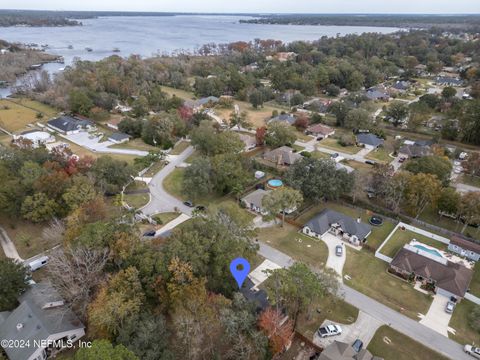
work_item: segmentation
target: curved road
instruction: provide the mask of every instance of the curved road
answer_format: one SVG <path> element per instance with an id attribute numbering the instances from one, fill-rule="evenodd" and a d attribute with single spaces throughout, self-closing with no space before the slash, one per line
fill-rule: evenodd
<path id="1" fill-rule="evenodd" d="M 163 182 L 167 176 L 173 172 L 177 166 L 184 162 L 189 156 L 193 154 L 194 149 L 191 145 L 179 155 L 168 155 L 169 164 L 156 173 L 149 184 L 150 196 L 150 202 L 140 210 L 146 215 L 153 215 L 165 212 L 173 212 L 175 208 L 179 209 L 183 214 L 191 215 L 192 209 L 184 205 L 182 201 L 169 194 L 163 187 Z"/>

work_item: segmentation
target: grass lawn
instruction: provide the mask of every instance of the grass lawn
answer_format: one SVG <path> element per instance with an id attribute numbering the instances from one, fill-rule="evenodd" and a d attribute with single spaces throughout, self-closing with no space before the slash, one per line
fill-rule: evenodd
<path id="1" fill-rule="evenodd" d="M 20 218 L 13 219 L 2 216 L 0 219 L 0 223 L 14 243 L 20 256 L 24 259 L 27 259 L 44 251 L 52 248 L 58 244 L 49 237 L 43 237 L 43 231 L 47 225 L 45 224 L 36 224 L 23 220 Z"/>
<path id="2" fill-rule="evenodd" d="M 296 219 L 300 224 L 304 224 L 321 211 L 326 208 L 337 211 L 354 218 L 360 217 L 363 222 L 368 224 L 369 219 L 373 214 L 367 210 L 359 211 L 335 202 L 322 202 L 313 207 Z M 372 226 L 372 232 L 367 239 L 367 244 L 376 249 L 386 238 L 394 228 L 395 224 L 385 219 L 383 225 L 378 227 Z"/>
<path id="3" fill-rule="evenodd" d="M 296 260 L 300 261 L 315 267 L 320 268 L 325 266 L 328 256 L 328 249 L 326 245 L 323 241 L 313 239 L 299 233 L 297 228 L 286 223 L 283 228 L 279 226 L 264 228 L 258 230 L 258 238 L 269 245 L 289 255 Z"/>
<path id="4" fill-rule="evenodd" d="M 311 136 L 307 135 L 303 132 L 297 131 L 299 130 L 294 130 L 294 132 L 297 137 L 297 139 L 303 142 L 308 142 L 312 140 L 313 138 Z"/>
<path id="5" fill-rule="evenodd" d="M 143 140 L 139 139 L 131 139 L 130 141 L 123 143 L 110 146 L 109 148 L 120 149 L 130 149 L 144 151 L 159 151 L 162 149 L 146 144 Z"/>
<path id="6" fill-rule="evenodd" d="M 298 146 L 300 145 L 293 144 L 291 147 L 299 153 L 305 150 L 306 149 L 302 146 Z"/>
<path id="7" fill-rule="evenodd" d="M 347 325 L 355 322 L 358 316 L 358 309 L 339 298 L 335 298 L 332 296 L 328 296 L 312 302 L 312 309 L 310 314 L 302 314 L 298 319 L 297 326 L 297 330 L 309 339 L 313 339 L 315 333 L 323 322 L 327 319 L 336 323 L 345 324 Z"/>
<path id="8" fill-rule="evenodd" d="M 474 343 L 478 346 L 480 337 L 480 333 L 471 328 L 468 323 L 468 314 L 472 311 L 475 306 L 479 306 L 470 301 L 464 299 L 456 306 L 449 324 L 449 326 L 456 330 L 456 335 L 449 333 L 449 338 L 453 339 L 461 344 L 470 344 Z"/>
<path id="9" fill-rule="evenodd" d="M 374 356 L 382 357 L 386 360 L 423 360 L 427 359 L 436 360 L 449 360 L 447 358 L 411 338 L 400 333 L 386 325 L 384 325 L 378 329 L 367 348 Z M 385 342 L 388 337 L 389 343 Z"/>
<path id="10" fill-rule="evenodd" d="M 320 151 L 315 151 L 310 154 L 312 154 L 312 158 L 319 159 L 330 159 L 331 157 L 330 155 Z"/>
<path id="11" fill-rule="evenodd" d="M 123 200 L 130 206 L 136 209 L 138 209 L 146 205 L 150 201 L 150 197 L 148 193 L 143 193 L 139 194 L 125 194 Z"/>
<path id="12" fill-rule="evenodd" d="M 184 151 L 190 146 L 190 142 L 186 141 L 179 141 L 170 152 L 171 155 L 178 155 L 182 153 Z"/>
<path id="13" fill-rule="evenodd" d="M 357 251 L 347 247 L 347 253 L 346 262 L 343 271 L 343 275 L 348 275 L 352 278 L 349 280 L 344 279 L 345 284 L 353 288 L 395 310 L 415 320 L 419 320 L 417 313 L 426 314 L 432 301 L 432 297 L 415 290 L 412 285 L 387 273 L 387 264 L 366 251 Z"/>
<path id="14" fill-rule="evenodd" d="M 152 165 L 149 169 L 143 176 L 146 177 L 152 177 L 164 167 L 165 165 L 164 161 L 158 161 Z"/>
<path id="15" fill-rule="evenodd" d="M 162 90 L 171 96 L 175 95 L 176 96 L 186 100 L 195 98 L 195 95 L 191 92 L 189 92 L 184 90 L 172 88 L 173 87 L 162 86 Z"/>
<path id="16" fill-rule="evenodd" d="M 350 154 L 354 154 L 358 153 L 361 149 L 360 147 L 354 146 L 346 146 L 344 147 L 339 144 L 338 143 L 336 139 L 331 138 L 327 138 L 319 142 L 319 147 L 324 147 L 328 149 L 334 150 L 345 153 Z"/>
<path id="17" fill-rule="evenodd" d="M 38 111 L 25 107 L 8 100 L 0 100 L 0 126 L 8 131 L 13 132 L 17 132 L 26 129 L 27 124 L 34 124 L 42 119 L 36 119 Z"/>
<path id="18" fill-rule="evenodd" d="M 476 177 L 464 174 L 460 179 L 459 182 L 464 184 L 480 188 L 480 177 Z"/>
<path id="19" fill-rule="evenodd" d="M 173 220 L 179 216 L 179 213 L 172 212 L 169 212 L 165 213 L 161 213 L 153 216 L 153 219 L 156 220 L 159 225 L 164 225 L 168 223 Z"/>
<path id="20" fill-rule="evenodd" d="M 43 120 L 51 118 L 58 114 L 58 111 L 54 108 L 46 104 L 41 103 L 41 102 L 25 98 L 14 98 L 10 100 L 24 107 L 30 108 L 33 110 L 41 113 L 45 115 Z"/>
<path id="21" fill-rule="evenodd" d="M 474 274 L 472 280 L 470 284 L 470 292 L 474 295 L 478 297 L 480 297 L 480 264 L 477 264 L 474 268 Z"/>
<path id="22" fill-rule="evenodd" d="M 383 148 L 379 148 L 378 150 L 370 152 L 367 157 L 369 159 L 381 162 L 388 163 L 392 161 L 394 159 L 390 157 L 387 150 Z"/>
<path id="23" fill-rule="evenodd" d="M 385 255 L 393 258 L 398 251 L 406 244 L 414 239 L 427 245 L 431 246 L 440 250 L 446 250 L 447 246 L 440 242 L 409 230 L 401 230 L 399 227 L 395 232 L 390 239 L 385 245 L 382 249 L 381 253 Z"/>

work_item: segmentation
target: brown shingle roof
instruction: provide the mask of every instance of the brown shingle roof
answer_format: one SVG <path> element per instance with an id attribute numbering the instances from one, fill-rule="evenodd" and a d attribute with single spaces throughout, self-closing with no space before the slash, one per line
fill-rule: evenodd
<path id="1" fill-rule="evenodd" d="M 468 288 L 473 275 L 473 271 L 459 264 L 448 261 L 446 265 L 433 260 L 404 248 L 402 248 L 396 255 L 390 264 L 391 266 L 402 270 L 411 273 L 436 281 L 436 286 L 452 293 L 458 296 L 463 297 Z"/>
<path id="2" fill-rule="evenodd" d="M 464 249 L 476 252 L 476 253 L 480 254 L 480 244 L 475 242 L 469 241 L 456 236 L 451 237 L 451 243 L 460 247 Z"/>
<path id="3" fill-rule="evenodd" d="M 318 134 L 327 135 L 332 134 L 330 133 L 334 132 L 334 129 L 322 124 L 316 124 L 307 128 L 307 132 Z"/>
<path id="4" fill-rule="evenodd" d="M 302 158 L 301 154 L 294 153 L 292 148 L 285 146 L 280 147 L 264 154 L 264 159 L 279 164 L 283 165 L 284 164 L 291 165 Z"/>

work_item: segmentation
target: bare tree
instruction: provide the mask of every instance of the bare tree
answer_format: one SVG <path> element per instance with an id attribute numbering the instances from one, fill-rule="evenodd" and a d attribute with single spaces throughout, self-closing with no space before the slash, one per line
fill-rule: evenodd
<path id="1" fill-rule="evenodd" d="M 63 221 L 56 218 L 55 218 L 50 221 L 48 227 L 44 228 L 44 229 L 42 233 L 42 237 L 46 239 L 52 239 L 55 244 L 59 244 L 63 242 L 65 229 L 65 225 Z"/>
<path id="2" fill-rule="evenodd" d="M 109 258 L 109 250 L 105 249 L 101 250 L 80 247 L 76 248 L 58 248 L 50 254 L 50 259 L 47 268 L 49 274 L 52 280 L 52 284 L 62 296 L 77 315 L 85 320 L 87 308 L 92 299 L 95 287 L 103 281 L 104 277 L 103 270 Z"/>

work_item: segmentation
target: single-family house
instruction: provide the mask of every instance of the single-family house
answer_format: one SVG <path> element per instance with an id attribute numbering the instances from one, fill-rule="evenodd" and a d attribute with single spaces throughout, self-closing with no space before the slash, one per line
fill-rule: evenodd
<path id="1" fill-rule="evenodd" d="M 458 78 L 446 76 L 437 76 L 435 79 L 435 84 L 442 86 L 448 86 L 459 87 L 463 85 L 463 80 L 462 80 Z"/>
<path id="2" fill-rule="evenodd" d="M 404 81 L 398 80 L 400 81 L 396 81 L 391 87 L 394 91 L 401 92 L 403 93 L 404 92 L 408 91 L 411 85 L 409 81 Z"/>
<path id="3" fill-rule="evenodd" d="M 335 162 L 336 169 L 339 170 L 343 170 L 350 174 L 351 172 L 352 174 L 355 170 L 355 169 L 347 165 L 345 165 L 340 162 Z"/>
<path id="4" fill-rule="evenodd" d="M 295 59 L 297 55 L 295 52 L 279 52 L 274 55 L 274 58 L 280 62 L 284 62 Z"/>
<path id="5" fill-rule="evenodd" d="M 131 136 L 127 134 L 118 132 L 111 134 L 108 138 L 108 139 L 116 144 L 119 144 L 124 143 L 129 141 Z"/>
<path id="6" fill-rule="evenodd" d="M 370 225 L 362 223 L 360 219 L 356 220 L 342 213 L 329 209 L 325 209 L 306 223 L 302 230 L 303 233 L 308 236 L 318 238 L 322 238 L 326 233 L 330 233 L 346 241 L 355 245 L 360 245 L 366 241 L 366 239 L 370 234 L 372 229 Z"/>
<path id="7" fill-rule="evenodd" d="M 43 360 L 55 355 L 63 347 L 58 343 L 54 345 L 53 341 L 63 342 L 66 349 L 69 342 L 74 343 L 85 335 L 85 327 L 77 317 L 64 302 L 56 290 L 48 283 L 38 283 L 33 285 L 18 298 L 19 306 L 12 311 L 0 312 L 0 339 L 7 339 L 24 345 L 3 347 L 9 360 Z"/>
<path id="8" fill-rule="evenodd" d="M 245 134 L 239 134 L 240 139 L 244 144 L 244 151 L 250 151 L 256 148 L 257 144 L 256 138 L 252 136 Z"/>
<path id="9" fill-rule="evenodd" d="M 242 202 L 248 210 L 250 210 L 265 216 L 269 213 L 264 209 L 262 204 L 263 198 L 270 192 L 262 189 L 258 189 L 253 192 L 247 195 L 241 199 Z"/>
<path id="10" fill-rule="evenodd" d="M 106 123 L 107 127 L 108 127 L 114 130 L 119 130 L 118 126 L 123 119 L 119 118 L 116 118 L 112 119 Z"/>
<path id="11" fill-rule="evenodd" d="M 460 299 L 464 297 L 473 276 L 473 271 L 461 264 L 452 262 L 439 254 L 434 254 L 430 251 L 424 250 L 420 247 L 416 247 L 406 243 L 403 248 L 399 250 L 389 265 L 391 269 L 400 274 L 407 277 L 412 276 L 418 281 L 435 286 L 435 292 L 448 297 L 453 296 Z"/>
<path id="12" fill-rule="evenodd" d="M 203 108 L 215 105 L 219 102 L 219 98 L 214 96 L 210 96 L 202 98 L 201 98 L 197 100 L 186 100 L 184 103 L 185 106 L 190 108 L 195 112 L 201 111 Z"/>
<path id="13" fill-rule="evenodd" d="M 318 98 L 304 102 L 306 103 L 303 104 L 303 108 L 308 110 L 317 112 L 321 114 L 326 114 L 332 102 L 331 100 L 322 100 Z"/>
<path id="14" fill-rule="evenodd" d="M 32 147 L 37 148 L 44 145 L 55 142 L 56 140 L 54 136 L 48 132 L 37 130 L 30 130 L 21 133 L 21 134 L 13 136 L 13 141 L 17 146 L 21 146 L 21 143 L 24 142 L 31 144 Z"/>
<path id="15" fill-rule="evenodd" d="M 368 133 L 361 133 L 356 136 L 356 141 L 358 145 L 363 146 L 368 149 L 376 149 L 383 145 L 384 144 L 384 140 L 374 134 Z"/>
<path id="16" fill-rule="evenodd" d="M 373 101 L 389 101 L 390 97 L 390 96 L 387 92 L 383 90 L 379 90 L 374 88 L 371 88 L 367 90 L 366 93 L 367 98 Z"/>
<path id="17" fill-rule="evenodd" d="M 90 121 L 91 120 L 75 117 L 65 115 L 48 121 L 47 124 L 48 127 L 53 130 L 61 133 L 67 135 L 78 133 L 84 131 L 94 130 L 95 126 L 94 122 Z"/>
<path id="18" fill-rule="evenodd" d="M 480 260 L 480 244 L 476 242 L 469 241 L 456 236 L 453 236 L 448 246 L 448 250 L 455 253 L 460 255 L 460 256 L 468 258 L 469 260 L 478 261 Z"/>
<path id="19" fill-rule="evenodd" d="M 384 360 L 380 357 L 374 356 L 366 349 L 362 349 L 358 352 L 353 348 L 351 344 L 346 343 L 335 340 L 335 341 L 327 346 L 323 350 L 317 360 L 353 360 Z"/>
<path id="20" fill-rule="evenodd" d="M 400 157 L 411 158 L 418 158 L 427 156 L 432 155 L 431 145 L 433 145 L 433 141 L 429 140 L 418 140 L 414 141 L 406 140 L 400 148 L 398 152 Z"/>
<path id="21" fill-rule="evenodd" d="M 415 66 L 415 68 L 414 68 L 417 75 L 423 77 L 428 76 L 429 74 L 427 71 L 427 65 L 423 64 L 418 64 L 420 65 Z"/>
<path id="22" fill-rule="evenodd" d="M 269 124 L 274 122 L 278 123 L 282 123 L 288 125 L 292 125 L 295 123 L 296 119 L 293 115 L 287 114 L 281 114 L 277 116 L 272 118 L 268 121 Z"/>
<path id="23" fill-rule="evenodd" d="M 302 158 L 301 154 L 295 153 L 293 149 L 287 146 L 282 146 L 282 147 L 275 149 L 264 154 L 263 157 L 266 160 L 276 165 L 285 166 L 289 166 L 293 164 Z"/>
<path id="24" fill-rule="evenodd" d="M 312 135 L 320 139 L 324 139 L 335 134 L 335 129 L 332 128 L 322 124 L 315 124 L 311 126 L 309 126 L 306 130 L 306 134 Z"/>

